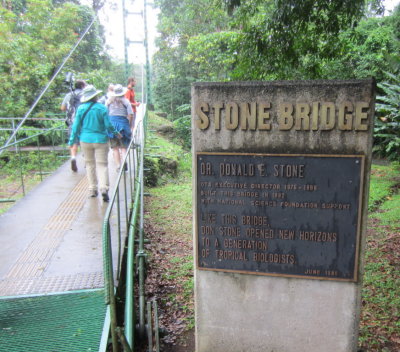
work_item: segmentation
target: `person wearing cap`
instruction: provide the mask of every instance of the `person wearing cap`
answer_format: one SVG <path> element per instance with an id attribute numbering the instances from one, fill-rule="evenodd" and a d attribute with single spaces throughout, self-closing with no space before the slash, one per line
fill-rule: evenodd
<path id="1" fill-rule="evenodd" d="M 115 138 L 115 136 L 111 136 L 110 143 L 113 153 L 114 160 L 117 166 L 117 171 L 119 171 L 121 164 L 121 158 L 125 156 L 127 148 L 131 139 L 131 122 L 133 118 L 133 112 L 131 104 L 124 96 L 127 90 L 128 89 L 119 84 L 116 84 L 112 93 L 110 91 L 110 98 L 106 104 L 108 109 L 110 120 L 115 129 L 122 135 L 122 138 Z"/>
<path id="2" fill-rule="evenodd" d="M 88 85 L 83 90 L 81 100 L 81 104 L 77 110 L 68 144 L 72 147 L 74 143 L 75 138 L 79 136 L 80 145 L 83 152 L 86 165 L 86 169 L 89 186 L 89 193 L 90 197 L 96 197 L 98 194 L 98 185 L 104 202 L 108 202 L 109 198 L 108 194 L 109 186 L 108 164 L 109 140 L 108 133 L 112 133 L 120 138 L 122 137 L 110 122 L 106 106 L 97 102 L 99 94 L 103 91 L 98 90 L 92 85 Z"/>

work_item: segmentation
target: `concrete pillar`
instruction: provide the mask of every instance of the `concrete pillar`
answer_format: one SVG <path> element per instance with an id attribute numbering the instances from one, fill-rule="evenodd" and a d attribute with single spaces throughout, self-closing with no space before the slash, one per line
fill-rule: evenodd
<path id="1" fill-rule="evenodd" d="M 356 351 L 360 308 L 360 295 L 366 227 L 375 94 L 375 81 L 371 80 L 201 83 L 193 84 L 192 91 L 193 178 L 196 335 L 196 352 L 331 352 Z"/>

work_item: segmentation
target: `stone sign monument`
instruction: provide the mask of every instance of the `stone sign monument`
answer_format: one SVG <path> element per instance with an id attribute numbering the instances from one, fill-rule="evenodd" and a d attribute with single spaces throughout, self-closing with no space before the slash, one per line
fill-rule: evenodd
<path id="1" fill-rule="evenodd" d="M 362 262 L 365 238 L 375 96 L 375 82 L 370 79 L 345 81 L 313 81 L 198 83 L 192 86 L 192 104 L 194 223 L 196 336 L 196 352 L 295 352 L 308 351 L 341 352 L 356 351 L 359 321 Z"/>

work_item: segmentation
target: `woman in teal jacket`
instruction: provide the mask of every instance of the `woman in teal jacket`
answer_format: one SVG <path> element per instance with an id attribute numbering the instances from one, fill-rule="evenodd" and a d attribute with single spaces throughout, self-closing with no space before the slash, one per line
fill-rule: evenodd
<path id="1" fill-rule="evenodd" d="M 98 194 L 98 185 L 104 202 L 108 202 L 109 198 L 108 194 L 109 184 L 108 164 L 109 138 L 107 132 L 115 134 L 121 139 L 121 135 L 115 129 L 110 122 L 107 109 L 104 105 L 97 102 L 98 96 L 103 91 L 98 91 L 94 86 L 88 85 L 83 89 L 81 100 L 81 104 L 77 110 L 68 144 L 71 146 L 74 144 L 75 136 L 79 138 L 86 165 L 86 169 L 89 186 L 90 197 L 96 197 Z"/>

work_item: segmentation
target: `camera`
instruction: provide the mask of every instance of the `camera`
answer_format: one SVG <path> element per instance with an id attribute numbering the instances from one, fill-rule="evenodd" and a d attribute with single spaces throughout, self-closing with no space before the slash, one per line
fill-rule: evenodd
<path id="1" fill-rule="evenodd" d="M 66 74 L 65 81 L 63 81 L 67 84 L 72 85 L 72 84 L 74 81 L 74 76 L 72 72 L 67 72 Z"/>

